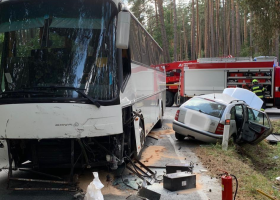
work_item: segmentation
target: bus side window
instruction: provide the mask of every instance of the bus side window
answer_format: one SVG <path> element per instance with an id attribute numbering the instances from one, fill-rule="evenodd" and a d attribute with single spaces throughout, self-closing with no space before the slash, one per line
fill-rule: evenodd
<path id="1" fill-rule="evenodd" d="M 130 53 L 130 49 L 123 49 L 122 51 L 122 55 L 123 71 L 123 78 L 122 89 L 121 87 L 122 91 L 123 91 L 128 81 L 131 74 L 131 64 Z"/>

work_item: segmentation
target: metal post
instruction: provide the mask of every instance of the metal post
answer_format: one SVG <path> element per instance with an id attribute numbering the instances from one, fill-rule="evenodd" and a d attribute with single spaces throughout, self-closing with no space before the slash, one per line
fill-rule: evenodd
<path id="1" fill-rule="evenodd" d="M 222 145 L 222 149 L 226 151 L 228 148 L 229 135 L 230 127 L 230 114 L 228 114 L 230 113 L 226 114 L 226 118 L 224 127 L 223 136 Z"/>

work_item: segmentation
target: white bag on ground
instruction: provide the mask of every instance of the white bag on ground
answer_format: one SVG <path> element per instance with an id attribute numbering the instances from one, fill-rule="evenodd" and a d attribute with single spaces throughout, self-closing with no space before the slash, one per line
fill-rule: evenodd
<path id="1" fill-rule="evenodd" d="M 94 178 L 92 182 L 88 185 L 86 194 L 84 200 L 104 200 L 104 198 L 101 192 L 101 190 L 104 186 L 101 182 L 98 176 L 98 172 L 93 172 Z"/>

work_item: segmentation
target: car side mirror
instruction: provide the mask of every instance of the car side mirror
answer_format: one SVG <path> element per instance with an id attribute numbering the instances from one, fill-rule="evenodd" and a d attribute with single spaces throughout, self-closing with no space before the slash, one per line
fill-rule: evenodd
<path id="1" fill-rule="evenodd" d="M 118 18 L 116 34 L 116 47 L 120 49 L 128 49 L 129 43 L 130 24 L 131 15 L 129 12 L 125 11 L 122 11 L 118 13 Z"/>

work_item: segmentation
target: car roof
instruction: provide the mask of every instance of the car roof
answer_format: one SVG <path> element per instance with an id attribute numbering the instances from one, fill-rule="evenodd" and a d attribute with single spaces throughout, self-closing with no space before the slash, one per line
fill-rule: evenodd
<path id="1" fill-rule="evenodd" d="M 212 93 L 214 94 L 209 94 L 205 95 L 197 96 L 199 98 L 203 98 L 207 99 L 220 103 L 228 105 L 229 104 L 234 100 L 239 100 L 226 94 L 220 93 Z"/>

